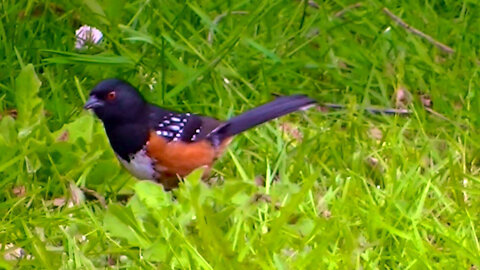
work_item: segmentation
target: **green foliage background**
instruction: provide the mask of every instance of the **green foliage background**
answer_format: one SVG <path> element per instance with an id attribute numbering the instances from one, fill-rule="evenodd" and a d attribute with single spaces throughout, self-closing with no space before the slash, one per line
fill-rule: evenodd
<path id="1" fill-rule="evenodd" d="M 321 1 L 168 1 L 82 0 L 66 1 L 5 0 L 0 3 L 0 167 L 0 268 L 123 268 L 262 269 L 417 268 L 475 268 L 480 265 L 479 222 L 479 104 L 477 96 L 479 85 L 480 4 L 473 0 L 456 1 L 368 0 L 352 8 L 356 2 L 345 0 Z M 81 108 L 92 85 L 106 77 L 122 77 L 138 87 L 149 100 L 168 108 L 210 115 L 223 119 L 272 99 L 272 94 L 304 93 L 323 102 L 346 104 L 346 110 L 325 112 L 315 110 L 288 116 L 238 136 L 223 159 L 217 165 L 209 186 L 199 181 L 199 171 L 191 176 L 178 190 L 167 193 L 151 182 L 138 182 L 122 170 L 110 149 L 101 124 Z M 395 91 L 406 89 L 412 97 L 409 116 L 372 115 L 358 108 L 372 106 L 395 107 Z M 385 6 L 408 23 L 456 50 L 450 55 L 401 28 L 381 11 Z M 75 30 L 86 23 L 104 32 L 104 42 L 85 51 L 74 50 Z M 426 113 L 419 98 L 427 94 L 441 117 Z M 105 209 L 89 190 L 94 190 L 107 200 Z M 11 258 L 16 248 L 23 249 L 22 259 Z"/>

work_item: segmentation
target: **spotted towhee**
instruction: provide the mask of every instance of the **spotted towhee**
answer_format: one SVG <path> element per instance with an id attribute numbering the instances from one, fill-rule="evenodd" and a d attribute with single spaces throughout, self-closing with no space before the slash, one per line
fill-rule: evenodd
<path id="1" fill-rule="evenodd" d="M 213 118 L 187 113 L 181 113 L 167 110 L 148 103 L 133 86 L 119 79 L 109 79 L 101 82 L 93 88 L 89 98 L 84 107 L 92 110 L 102 121 L 111 145 L 118 158 L 128 171 L 139 179 L 148 179 L 158 181 L 168 190 L 177 186 L 180 178 L 187 175 L 197 168 L 205 166 L 207 174 L 215 160 L 222 154 L 234 135 L 270 120 L 295 111 L 308 108 L 317 102 L 303 95 L 296 95 L 280 97 L 271 102 L 258 107 L 223 122 Z"/>

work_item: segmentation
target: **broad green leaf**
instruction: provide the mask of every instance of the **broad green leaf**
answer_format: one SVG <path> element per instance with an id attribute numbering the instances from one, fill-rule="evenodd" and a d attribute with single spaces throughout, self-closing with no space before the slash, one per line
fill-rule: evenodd
<path id="1" fill-rule="evenodd" d="M 82 138 L 88 144 L 90 144 L 92 140 L 93 129 L 94 125 L 94 119 L 91 115 L 85 114 L 82 115 L 74 121 L 70 123 L 66 124 L 58 131 L 54 134 L 57 139 L 60 136 L 65 132 L 68 132 L 68 141 L 75 143 L 77 139 Z"/>
<path id="2" fill-rule="evenodd" d="M 21 125 L 23 127 L 27 127 L 31 123 L 37 122 L 43 112 L 41 111 L 42 105 L 42 100 L 38 96 L 39 91 L 41 83 L 36 74 L 34 68 L 32 64 L 27 64 L 21 71 L 15 82 L 15 102 L 17 106 L 18 114 L 17 120 Z"/>
<path id="3" fill-rule="evenodd" d="M 88 182 L 91 184 L 100 184 L 106 181 L 108 181 L 118 174 L 121 169 L 118 163 L 115 159 L 108 159 L 106 160 L 96 160 L 94 165 L 93 166 L 91 171 L 88 175 Z"/>
<path id="4" fill-rule="evenodd" d="M 201 181 L 202 176 L 205 170 L 204 168 L 199 168 L 195 170 L 187 176 L 185 181 L 189 183 L 193 186 L 194 186 L 198 185 Z"/>
<path id="5" fill-rule="evenodd" d="M 104 17 L 105 15 L 105 13 L 103 9 L 99 3 L 95 0 L 83 0 L 84 4 L 87 5 L 90 10 L 95 13 Z"/>
<path id="6" fill-rule="evenodd" d="M 164 239 L 160 239 L 145 251 L 144 255 L 147 260 L 150 260 L 156 262 L 163 262 L 167 260 L 167 256 L 169 252 L 169 248 L 168 245 Z"/>
<path id="7" fill-rule="evenodd" d="M 188 199 L 193 202 L 197 202 L 199 204 L 203 204 L 208 196 L 211 194 L 211 190 L 208 189 L 206 185 L 202 180 L 202 176 L 204 172 L 204 168 L 198 168 L 191 173 L 187 176 L 184 182 L 184 186 L 189 198 Z"/>
<path id="8" fill-rule="evenodd" d="M 135 190 L 137 195 L 142 202 L 148 207 L 154 209 L 163 207 L 167 206 L 171 204 L 171 199 L 167 192 L 165 192 L 163 188 L 159 185 L 150 181 L 140 181 L 135 184 Z"/>
<path id="9" fill-rule="evenodd" d="M 150 212 L 148 208 L 145 205 L 139 198 L 138 195 L 133 195 L 135 196 L 131 197 L 128 203 L 128 206 L 132 211 L 135 217 L 142 220 L 147 217 L 148 217 Z"/>
<path id="10" fill-rule="evenodd" d="M 7 144 L 11 145 L 15 143 L 16 139 L 16 135 L 17 133 L 15 127 L 15 121 L 12 117 L 8 116 L 7 116 L 0 119 L 0 146 L 1 144 L 2 138 L 6 145 Z"/>
<path id="11" fill-rule="evenodd" d="M 40 160 L 38 157 L 35 153 L 32 154 L 28 156 L 25 156 L 25 162 L 26 168 L 28 173 L 35 173 L 39 168 L 40 170 L 41 164 Z"/>
<path id="12" fill-rule="evenodd" d="M 130 208 L 114 204 L 110 204 L 108 208 L 107 212 L 104 218 L 104 225 L 106 230 L 110 232 L 112 236 L 118 237 L 127 240 L 129 244 L 145 248 L 149 247 L 151 245 L 150 240 L 146 236 L 139 222 L 135 217 L 132 212 Z"/>
<path id="13" fill-rule="evenodd" d="M 123 14 L 127 12 L 125 8 L 126 0 L 105 0 L 104 3 L 104 10 L 108 18 L 112 23 L 112 25 L 118 24 L 118 22 L 121 22 L 123 18 Z"/>
<path id="14" fill-rule="evenodd" d="M 38 117 L 35 122 L 30 123 L 32 124 L 27 125 L 19 130 L 18 134 L 18 138 L 23 139 L 21 138 L 25 138 L 31 134 L 35 129 L 39 127 L 42 121 L 41 122 L 41 117 Z M 31 120 L 35 120 L 33 117 Z"/>

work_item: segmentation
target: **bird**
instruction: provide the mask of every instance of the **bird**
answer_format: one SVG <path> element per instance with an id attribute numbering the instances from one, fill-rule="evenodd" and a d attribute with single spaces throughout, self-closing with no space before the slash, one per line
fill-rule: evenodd
<path id="1" fill-rule="evenodd" d="M 136 88 L 126 81 L 119 79 L 113 78 L 100 81 L 90 92 L 89 97 L 83 108 L 91 110 L 102 122 L 111 147 L 120 163 L 134 176 L 141 180 L 151 180 L 162 184 L 166 192 L 178 186 L 180 181 L 197 168 L 205 168 L 203 177 L 208 177 L 213 164 L 223 153 L 235 135 L 268 121 L 299 110 L 305 110 L 317 103 L 314 99 L 299 94 L 279 97 L 270 102 L 245 112 L 226 121 L 221 121 L 211 117 L 203 116 L 188 112 L 184 113 L 165 109 L 147 101 Z"/>

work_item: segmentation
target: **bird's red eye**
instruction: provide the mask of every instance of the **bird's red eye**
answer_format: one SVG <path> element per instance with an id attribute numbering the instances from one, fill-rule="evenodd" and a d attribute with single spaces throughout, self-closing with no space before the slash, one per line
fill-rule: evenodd
<path id="1" fill-rule="evenodd" d="M 114 91 L 112 91 L 108 93 L 107 96 L 107 100 L 114 100 L 116 97 L 116 92 Z"/>

